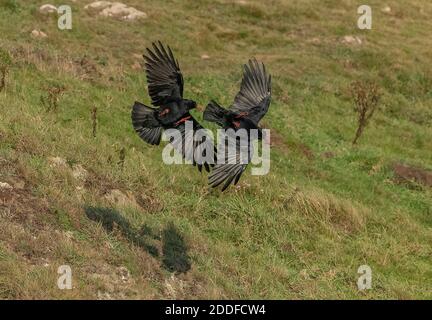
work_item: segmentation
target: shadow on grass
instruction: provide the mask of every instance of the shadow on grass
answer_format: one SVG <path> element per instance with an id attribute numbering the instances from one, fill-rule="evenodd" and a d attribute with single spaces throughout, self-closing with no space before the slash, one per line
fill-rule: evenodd
<path id="1" fill-rule="evenodd" d="M 187 272 L 191 267 L 190 258 L 187 251 L 187 247 L 183 238 L 178 229 L 173 225 L 175 224 L 171 223 L 163 230 L 163 249 L 162 247 L 163 255 L 163 264 L 165 268 L 172 272 Z"/>
<path id="2" fill-rule="evenodd" d="M 165 269 L 172 272 L 180 273 L 184 273 L 191 269 L 191 265 L 190 258 L 187 251 L 187 247 L 182 235 L 173 223 L 169 223 L 167 227 L 163 230 L 163 235 L 162 239 L 148 226 L 145 223 L 139 230 L 133 227 L 127 219 L 122 216 L 120 212 L 112 208 L 105 208 L 86 206 L 84 208 L 86 215 L 89 219 L 100 223 L 107 232 L 112 232 L 115 228 L 119 230 L 124 237 L 129 241 L 145 250 L 154 257 L 158 257 L 159 253 L 157 247 L 148 242 L 155 241 L 162 241 L 162 263 Z"/>
<path id="3" fill-rule="evenodd" d="M 122 235 L 134 244 L 142 248 L 154 257 L 158 256 L 158 251 L 156 247 L 148 243 L 148 240 L 145 239 L 146 234 L 144 234 L 135 229 L 117 210 L 110 208 L 89 207 L 85 207 L 85 212 L 88 218 L 94 221 L 102 223 L 103 228 L 109 232 L 113 232 L 114 228 L 118 228 Z"/>

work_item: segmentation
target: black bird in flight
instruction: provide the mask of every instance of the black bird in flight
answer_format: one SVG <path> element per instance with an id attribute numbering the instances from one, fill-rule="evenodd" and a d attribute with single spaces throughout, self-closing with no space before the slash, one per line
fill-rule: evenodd
<path id="1" fill-rule="evenodd" d="M 212 187 L 216 187 L 223 183 L 222 192 L 234 181 L 234 186 L 238 182 L 241 176 L 251 159 L 253 154 L 251 137 L 250 133 L 252 129 L 256 129 L 258 134 L 256 138 L 263 139 L 262 130 L 257 124 L 268 111 L 271 99 L 271 77 L 266 71 L 264 64 L 252 58 L 244 67 L 243 77 L 240 90 L 236 96 L 233 103 L 229 109 L 222 108 L 216 101 L 211 101 L 207 106 L 204 112 L 204 119 L 208 121 L 216 123 L 227 131 L 226 140 L 219 143 L 218 149 L 222 150 L 221 143 L 224 143 L 226 147 L 235 149 L 234 153 L 225 153 L 223 164 L 220 158 L 209 176 L 209 183 Z M 241 144 L 237 138 L 229 133 L 231 128 L 231 132 L 236 132 L 240 129 L 245 129 L 249 137 L 247 145 Z"/>
<path id="2" fill-rule="evenodd" d="M 176 150 L 182 154 L 183 158 L 189 160 L 201 170 L 203 166 L 209 173 L 212 160 L 208 162 L 201 155 L 210 150 L 215 151 L 214 145 L 210 138 L 206 135 L 199 141 L 194 141 L 194 136 L 196 131 L 203 128 L 193 117 L 189 112 L 191 109 L 196 108 L 196 102 L 192 100 L 184 99 L 183 94 L 184 80 L 177 61 L 168 45 L 167 50 L 159 40 L 157 44 L 152 43 L 153 50 L 147 48 L 147 54 L 144 54 L 146 74 L 147 76 L 148 90 L 151 100 L 152 105 L 158 108 L 149 107 L 139 102 L 134 103 L 132 111 L 132 123 L 135 130 L 143 140 L 152 145 L 159 145 L 163 130 L 174 128 L 179 130 L 182 136 L 182 140 L 171 139 L 171 143 Z M 193 130 L 186 130 L 186 121 L 191 121 Z"/>

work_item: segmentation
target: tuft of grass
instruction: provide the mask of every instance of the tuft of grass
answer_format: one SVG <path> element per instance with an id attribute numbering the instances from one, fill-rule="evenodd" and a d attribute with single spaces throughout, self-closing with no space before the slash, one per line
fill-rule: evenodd
<path id="1" fill-rule="evenodd" d="M 96 137 L 97 129 L 97 107 L 95 106 L 94 105 L 91 111 L 92 129 L 92 134 L 94 138 Z"/>
<path id="2" fill-rule="evenodd" d="M 6 82 L 6 77 L 12 64 L 12 59 L 8 51 L 4 50 L 5 49 L 0 49 L 0 92 L 5 88 Z"/>
<path id="3" fill-rule="evenodd" d="M 320 191 L 309 191 L 306 193 L 296 190 L 292 195 L 285 203 L 286 205 L 291 206 L 307 218 L 330 225 L 330 228 L 339 228 L 343 231 L 349 233 L 357 231 L 365 226 L 367 215 L 367 210 L 363 208 L 357 208 L 351 201 L 341 200 L 332 195 L 328 195 L 324 194 Z"/>
<path id="4" fill-rule="evenodd" d="M 42 95 L 40 96 L 40 100 L 42 104 L 46 109 L 47 112 L 54 111 L 52 112 L 57 112 L 58 110 L 60 100 L 66 90 L 66 88 L 63 84 L 54 83 L 53 84 L 46 86 L 45 89 L 46 96 Z"/>
<path id="5" fill-rule="evenodd" d="M 358 127 L 352 144 L 355 145 L 362 134 L 365 128 L 374 114 L 377 108 L 380 97 L 378 87 L 376 83 L 364 83 L 356 81 L 351 86 L 352 94 L 354 99 L 355 105 L 355 109 L 354 109 L 357 114 Z"/>

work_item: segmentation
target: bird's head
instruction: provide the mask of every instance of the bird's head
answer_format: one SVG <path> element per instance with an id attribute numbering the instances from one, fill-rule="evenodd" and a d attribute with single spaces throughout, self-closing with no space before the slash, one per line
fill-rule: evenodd
<path id="1" fill-rule="evenodd" d="M 190 110 L 196 108 L 197 106 L 196 102 L 192 100 L 189 100 L 185 99 L 184 102 L 188 110 Z"/>

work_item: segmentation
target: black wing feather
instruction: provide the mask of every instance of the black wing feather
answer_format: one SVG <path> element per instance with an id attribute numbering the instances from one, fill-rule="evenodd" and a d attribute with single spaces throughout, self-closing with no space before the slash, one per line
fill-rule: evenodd
<path id="1" fill-rule="evenodd" d="M 257 124 L 267 112 L 270 104 L 271 96 L 271 76 L 267 74 L 265 67 L 263 63 L 259 63 L 256 59 L 251 59 L 249 63 L 244 65 L 244 71 L 240 91 L 236 96 L 230 109 L 234 112 L 238 113 L 245 112 L 249 114 L 246 117 Z"/>
<path id="2" fill-rule="evenodd" d="M 175 100 L 183 98 L 183 90 L 184 82 L 182 74 L 180 70 L 178 62 L 174 57 L 169 45 L 166 50 L 160 40 L 157 44 L 153 43 L 153 50 L 147 48 L 147 55 L 144 54 L 149 94 L 152 100 L 152 105 L 159 106 L 163 104 L 168 100 Z"/>
<path id="3" fill-rule="evenodd" d="M 250 152 L 252 145 L 250 142 L 248 146 L 241 146 L 239 142 L 235 137 L 227 136 L 226 142 L 220 142 L 229 144 L 225 147 L 231 148 L 235 148 L 235 154 L 230 154 L 225 151 L 224 159 L 224 163 L 220 163 L 216 164 L 209 176 L 209 183 L 212 187 L 216 187 L 224 183 L 222 190 L 223 192 L 234 180 L 234 185 L 237 184 L 241 176 L 246 169 L 249 162 L 250 162 L 253 151 Z M 221 145 L 219 145 L 219 150 L 223 150 Z"/>

